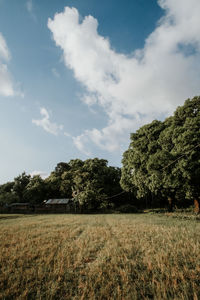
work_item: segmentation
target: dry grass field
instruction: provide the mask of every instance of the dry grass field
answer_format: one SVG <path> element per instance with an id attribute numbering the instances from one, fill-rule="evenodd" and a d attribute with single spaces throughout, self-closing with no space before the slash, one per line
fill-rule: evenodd
<path id="1" fill-rule="evenodd" d="M 0 215 L 0 299 L 112 299 L 200 299 L 200 222 L 193 220 L 182 220 L 165 216 L 145 214 L 127 214 L 125 215 L 31 215 Z"/>

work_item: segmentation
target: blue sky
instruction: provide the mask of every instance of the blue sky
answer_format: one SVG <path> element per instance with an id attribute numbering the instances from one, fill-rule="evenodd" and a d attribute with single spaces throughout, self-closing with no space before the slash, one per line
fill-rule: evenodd
<path id="1" fill-rule="evenodd" d="M 199 0 L 191 0 L 189 5 L 188 0 L 151 0 L 109 0 L 75 0 L 69 1 L 39 0 L 0 0 L 0 135 L 1 139 L 0 158 L 0 183 L 10 180 L 24 171 L 28 173 L 50 173 L 59 161 L 68 161 L 74 158 L 86 159 L 90 157 L 107 158 L 110 165 L 120 166 L 122 154 L 129 144 L 129 134 L 142 125 L 156 118 L 163 119 L 187 98 L 199 95 L 200 79 L 200 5 Z"/>

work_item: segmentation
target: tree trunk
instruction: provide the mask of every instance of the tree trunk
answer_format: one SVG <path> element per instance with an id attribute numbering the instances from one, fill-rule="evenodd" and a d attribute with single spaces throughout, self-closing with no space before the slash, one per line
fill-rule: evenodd
<path id="1" fill-rule="evenodd" d="M 174 203 L 173 198 L 169 196 L 168 199 L 168 212 L 172 212 L 173 210 Z"/>
<path id="2" fill-rule="evenodd" d="M 200 213 L 200 201 L 198 199 L 194 199 L 194 211 L 197 215 L 198 214 Z"/>

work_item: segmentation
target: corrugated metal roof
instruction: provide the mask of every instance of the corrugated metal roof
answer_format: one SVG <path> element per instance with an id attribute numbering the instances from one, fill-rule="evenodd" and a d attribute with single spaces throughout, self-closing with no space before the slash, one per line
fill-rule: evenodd
<path id="1" fill-rule="evenodd" d="M 29 203 L 11 203 L 10 206 L 28 206 L 31 204 Z"/>
<path id="2" fill-rule="evenodd" d="M 45 204 L 68 204 L 68 203 L 70 199 L 51 199 L 47 200 Z"/>

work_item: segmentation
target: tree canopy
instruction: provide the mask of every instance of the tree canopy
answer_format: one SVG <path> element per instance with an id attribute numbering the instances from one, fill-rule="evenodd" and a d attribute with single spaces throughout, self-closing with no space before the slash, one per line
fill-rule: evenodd
<path id="1" fill-rule="evenodd" d="M 200 191 L 199 181 L 200 175 L 200 97 L 195 97 L 185 101 L 184 105 L 177 108 L 173 115 L 162 122 L 156 120 L 138 129 L 136 133 L 131 134 L 131 141 L 128 150 L 124 152 L 122 163 L 123 164 L 121 182 L 122 188 L 128 191 L 136 189 L 138 198 L 148 197 L 153 196 L 167 198 L 171 201 L 176 200 L 177 203 L 184 204 L 187 199 L 199 201 Z"/>

